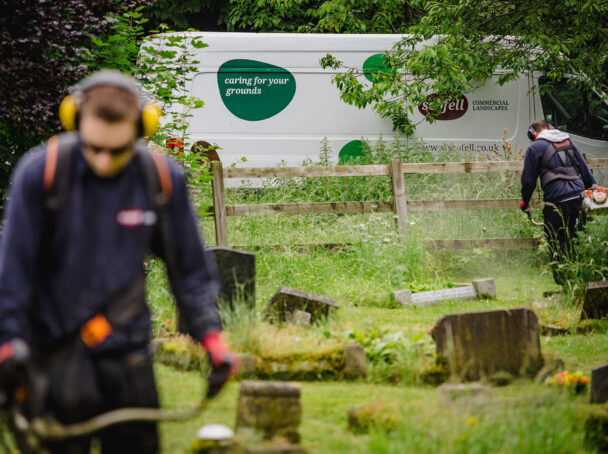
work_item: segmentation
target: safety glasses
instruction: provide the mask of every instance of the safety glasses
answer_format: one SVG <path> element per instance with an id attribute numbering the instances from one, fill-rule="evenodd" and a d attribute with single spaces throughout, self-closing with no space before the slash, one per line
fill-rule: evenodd
<path id="1" fill-rule="evenodd" d="M 95 154 L 97 154 L 103 151 L 107 152 L 115 157 L 119 156 L 132 149 L 133 147 L 133 142 L 129 142 L 128 144 L 122 146 L 111 148 L 90 144 L 83 142 L 83 144 L 86 148 L 90 150 Z"/>

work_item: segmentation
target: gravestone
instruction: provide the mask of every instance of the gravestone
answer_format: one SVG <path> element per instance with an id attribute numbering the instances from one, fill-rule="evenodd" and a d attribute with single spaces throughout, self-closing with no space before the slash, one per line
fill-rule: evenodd
<path id="1" fill-rule="evenodd" d="M 417 305 L 418 306 L 429 306 L 447 300 L 473 300 L 477 298 L 488 297 L 496 298 L 496 293 L 494 279 L 484 279 L 482 280 L 474 280 L 471 285 L 458 285 L 452 288 L 420 292 L 414 293 L 410 290 L 402 290 L 394 291 L 392 295 L 395 301 L 405 306 Z"/>
<path id="2" fill-rule="evenodd" d="M 496 292 L 494 279 L 484 279 L 480 280 L 473 280 L 472 284 L 475 289 L 476 293 L 479 298 L 485 297 L 496 298 Z"/>
<path id="3" fill-rule="evenodd" d="M 608 402 L 608 364 L 601 366 L 597 367 L 592 370 L 591 379 L 591 403 L 603 403 Z"/>
<path id="4" fill-rule="evenodd" d="M 255 309 L 255 254 L 224 247 L 208 247 L 206 249 L 212 257 L 217 266 L 220 288 L 218 299 L 218 305 L 228 304 L 231 309 L 235 303 L 243 302 L 251 309 Z M 189 334 L 185 321 L 178 310 L 177 317 L 177 331 L 182 334 Z"/>
<path id="5" fill-rule="evenodd" d="M 597 281 L 588 283 L 581 314 L 581 319 L 600 319 L 608 316 L 608 281 Z"/>
<path id="6" fill-rule="evenodd" d="M 272 298 L 264 310 L 264 314 L 272 319 L 275 318 L 283 322 L 290 319 L 293 312 L 297 310 L 308 312 L 311 316 L 311 323 L 316 323 L 327 317 L 339 307 L 334 300 L 324 297 L 281 286 Z"/>
<path id="7" fill-rule="evenodd" d="M 345 375 L 352 377 L 365 377 L 367 372 L 367 360 L 363 346 L 358 344 L 344 345 L 345 369 Z"/>
<path id="8" fill-rule="evenodd" d="M 261 433 L 265 439 L 271 439 L 276 436 L 281 436 L 293 443 L 298 443 L 300 439 L 298 431 L 302 412 L 300 402 L 301 389 L 299 383 L 252 381 L 243 381 L 241 384 L 237 407 L 236 431 L 242 428 L 250 428 Z"/>
<path id="9" fill-rule="evenodd" d="M 446 364 L 448 369 L 452 374 L 466 381 L 474 381 L 491 376 L 500 371 L 505 371 L 517 376 L 522 374 L 533 375 L 544 365 L 541 353 L 538 320 L 534 312 L 524 308 L 517 309 L 453 314 L 444 316 L 437 321 L 433 332 L 439 359 Z"/>
<path id="10" fill-rule="evenodd" d="M 210 247 L 206 249 L 214 259 L 217 266 L 220 282 L 220 291 L 219 296 L 220 304 L 224 303 L 232 307 L 235 303 L 242 302 L 246 303 L 248 307 L 255 308 L 255 254 L 224 247 Z"/>
<path id="11" fill-rule="evenodd" d="M 288 317 L 288 322 L 296 326 L 302 327 L 306 327 L 310 326 L 311 314 L 307 312 L 299 310 L 294 310 Z"/>

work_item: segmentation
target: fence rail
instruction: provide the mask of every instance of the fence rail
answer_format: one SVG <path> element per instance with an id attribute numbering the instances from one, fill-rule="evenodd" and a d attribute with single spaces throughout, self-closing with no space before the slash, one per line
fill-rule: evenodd
<path id="1" fill-rule="evenodd" d="M 444 162 L 420 163 L 404 163 L 399 159 L 392 159 L 388 165 L 338 166 L 223 168 L 221 162 L 216 161 L 212 162 L 213 185 L 213 205 L 210 209 L 215 219 L 216 240 L 219 247 L 228 245 L 227 216 L 294 215 L 327 214 L 346 214 L 380 212 L 394 212 L 396 228 L 406 231 L 408 211 L 478 210 L 493 209 L 516 209 L 520 199 L 510 198 L 486 199 L 431 200 L 407 200 L 403 174 L 463 174 L 513 171 L 520 172 L 523 165 L 522 161 Z M 226 205 L 224 178 L 307 178 L 330 177 L 362 177 L 365 176 L 382 176 L 391 177 L 392 201 L 272 203 L 268 204 Z M 535 247 L 538 241 L 533 238 L 496 238 L 487 239 L 430 240 L 429 244 L 431 248 L 461 249 L 469 247 Z M 597 158 L 587 160 L 591 169 L 608 169 L 608 158 Z M 536 208 L 543 204 L 534 198 L 531 205 Z"/>

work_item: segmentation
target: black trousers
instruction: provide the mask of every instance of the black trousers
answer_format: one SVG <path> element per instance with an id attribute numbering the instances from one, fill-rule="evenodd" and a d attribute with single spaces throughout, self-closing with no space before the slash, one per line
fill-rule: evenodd
<path id="1" fill-rule="evenodd" d="M 586 215 L 582 207 L 582 199 L 572 200 L 552 205 L 547 205 L 543 208 L 544 226 L 544 231 L 549 247 L 551 257 L 553 274 L 555 282 L 559 284 L 563 284 L 564 279 L 558 265 L 563 262 L 565 258 L 574 258 L 575 254 L 573 241 L 576 237 L 577 233 L 582 230 L 586 221 Z"/>
<path id="2" fill-rule="evenodd" d="M 147 351 L 126 354 L 122 353 L 103 354 L 93 357 L 83 355 L 65 364 L 55 364 L 50 371 L 50 381 L 46 409 L 61 422 L 65 424 L 82 421 L 109 410 L 128 407 L 141 407 L 158 408 L 158 399 L 151 359 Z M 127 423 L 109 427 L 90 436 L 45 443 L 44 447 L 50 454 L 89 454 L 93 437 L 99 440 L 102 454 L 155 454 L 159 452 L 159 441 L 156 423 Z"/>

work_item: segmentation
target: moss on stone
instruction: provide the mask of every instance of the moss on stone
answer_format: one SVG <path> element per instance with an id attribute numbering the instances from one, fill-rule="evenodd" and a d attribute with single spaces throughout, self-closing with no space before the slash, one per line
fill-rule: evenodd
<path id="1" fill-rule="evenodd" d="M 165 341 L 161 342 L 155 356 L 156 360 L 168 366 L 174 367 L 179 370 L 195 370 L 200 369 L 201 365 L 206 357 L 205 351 L 200 344 L 194 342 L 190 337 L 183 335 L 177 335 Z"/>

